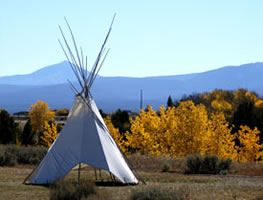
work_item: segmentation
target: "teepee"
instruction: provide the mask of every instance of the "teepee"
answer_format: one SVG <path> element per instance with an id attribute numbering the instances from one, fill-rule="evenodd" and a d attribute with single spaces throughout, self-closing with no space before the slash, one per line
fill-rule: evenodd
<path id="1" fill-rule="evenodd" d="M 105 49 L 105 45 L 111 31 L 112 23 L 106 37 L 91 71 L 88 76 L 87 69 L 87 58 L 84 60 L 82 49 L 78 50 L 73 34 L 67 21 L 66 20 L 72 39 L 74 46 L 74 54 L 69 45 L 60 27 L 59 26 L 66 47 L 65 49 L 60 41 L 60 44 L 68 60 L 80 86 L 80 91 L 70 82 L 72 89 L 75 93 L 75 98 L 66 123 L 59 135 L 48 151 L 46 155 L 39 165 L 24 182 L 31 184 L 48 184 L 64 176 L 75 166 L 82 163 L 87 164 L 96 168 L 106 170 L 118 178 L 121 182 L 125 183 L 134 184 L 138 183 L 137 179 L 126 162 L 124 156 L 111 136 L 100 114 L 93 98 L 90 92 L 93 83 L 109 51 L 103 56 Z"/>

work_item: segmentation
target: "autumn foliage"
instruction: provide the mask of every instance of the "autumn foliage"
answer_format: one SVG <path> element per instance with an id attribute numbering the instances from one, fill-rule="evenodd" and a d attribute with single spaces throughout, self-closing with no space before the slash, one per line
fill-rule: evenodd
<path id="1" fill-rule="evenodd" d="M 106 116 L 104 120 L 110 133 L 122 151 L 128 153 L 139 152 L 143 154 L 168 156 L 175 157 L 185 157 L 190 154 L 211 155 L 215 155 L 220 159 L 231 159 L 238 162 L 262 162 L 263 158 L 263 119 L 263 100 L 259 98 L 256 94 L 243 89 L 234 91 L 216 90 L 209 93 L 204 93 L 197 95 L 191 95 L 173 103 L 171 97 L 170 98 L 168 107 L 161 106 L 159 110 L 154 110 L 149 104 L 146 110 L 142 109 L 138 115 L 129 118 L 128 114 L 123 117 L 126 113 L 120 110 L 112 117 Z M 40 138 L 39 144 L 49 147 L 55 140 L 58 135 L 56 124 L 52 122 L 54 118 L 54 112 L 50 110 L 45 102 L 39 101 L 31 106 L 30 113 L 29 112 L 33 130 Z"/>
<path id="2" fill-rule="evenodd" d="M 124 151 L 129 152 L 141 152 L 142 154 L 159 155 L 168 155 L 174 157 L 184 157 L 190 154 L 211 155 L 216 155 L 221 159 L 225 159 L 229 158 L 235 161 L 244 162 L 261 162 L 263 155 L 262 151 L 263 145 L 259 143 L 259 132 L 257 128 L 252 130 L 247 126 L 240 126 L 239 132 L 233 133 L 232 127 L 226 119 L 224 111 L 231 107 L 221 101 L 221 103 L 212 100 L 215 111 L 208 114 L 205 104 L 200 104 L 196 105 L 192 100 L 187 101 L 182 101 L 176 106 L 168 107 L 166 110 L 164 106 L 161 106 L 159 111 L 155 111 L 149 104 L 146 110 L 142 110 L 135 119 L 130 119 L 131 125 L 130 131 L 128 131 L 122 136 L 118 131 L 110 122 L 109 118 L 106 119 L 106 123 L 115 140 Z M 248 98 L 254 98 L 252 95 Z"/>
<path id="3" fill-rule="evenodd" d="M 57 131 L 57 126 L 53 123 L 55 114 L 55 112 L 49 109 L 48 105 L 46 102 L 38 100 L 36 104 L 31 105 L 29 113 L 31 123 L 32 127 L 32 131 L 37 135 L 35 135 L 37 143 L 48 147 L 51 146 L 51 145 L 56 138 L 58 134 Z"/>
<path id="4" fill-rule="evenodd" d="M 241 126 L 240 129 L 237 134 L 237 137 L 239 141 L 240 145 L 236 147 L 238 152 L 237 157 L 235 160 L 242 162 L 246 162 L 247 161 L 251 162 L 256 161 L 263 158 L 263 152 L 260 150 L 263 150 L 263 144 L 259 144 L 259 132 L 257 128 L 255 128 L 252 130 L 247 126 Z"/>
<path id="5" fill-rule="evenodd" d="M 178 107 L 169 107 L 166 111 L 163 106 L 160 109 L 159 114 L 152 110 L 151 106 L 148 106 L 147 111 L 142 110 L 139 116 L 132 120 L 131 125 L 131 132 L 126 132 L 126 136 L 127 140 L 125 144 L 127 147 L 131 147 L 143 153 L 154 154 L 158 155 L 165 154 L 175 157 L 184 157 L 190 154 L 199 153 L 203 155 L 218 155 L 219 158 L 229 158 L 235 153 L 234 144 L 234 138 L 222 113 L 213 114 L 209 120 L 205 106 L 201 104 L 196 106 L 192 101 L 186 101 L 180 103 Z"/>
<path id="6" fill-rule="evenodd" d="M 29 114 L 31 121 L 32 126 L 32 130 L 38 134 L 42 131 L 44 127 L 44 123 L 47 121 L 52 121 L 54 118 L 55 112 L 50 110 L 48 106 L 48 104 L 43 101 L 38 100 L 36 104 L 31 105 L 30 109 Z"/>
<path id="7" fill-rule="evenodd" d="M 104 121 L 111 135 L 117 144 L 119 144 L 119 147 L 123 150 L 121 151 L 125 151 L 125 149 L 123 145 L 124 139 L 123 141 L 123 136 L 120 134 L 119 129 L 114 127 L 113 122 L 112 124 L 111 119 L 110 117 L 106 117 L 105 119 L 104 117 Z"/>
<path id="8" fill-rule="evenodd" d="M 41 136 L 40 135 L 41 140 L 41 144 L 47 147 L 50 147 L 57 137 L 58 135 L 57 128 L 56 124 L 52 123 L 53 122 L 48 123 L 46 120 L 44 123 L 43 132 Z"/>

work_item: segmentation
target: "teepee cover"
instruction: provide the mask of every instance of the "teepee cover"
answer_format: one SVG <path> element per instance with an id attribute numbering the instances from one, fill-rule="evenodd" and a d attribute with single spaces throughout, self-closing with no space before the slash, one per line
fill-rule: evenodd
<path id="1" fill-rule="evenodd" d="M 138 181 L 130 169 L 118 147 L 109 132 L 104 122 L 92 97 L 90 91 L 92 85 L 107 55 L 108 51 L 106 53 L 103 59 L 102 59 L 105 48 L 104 47 L 111 31 L 112 23 L 100 51 L 89 75 L 87 72 L 87 56 L 84 60 L 82 49 L 78 50 L 78 49 L 72 32 L 67 22 L 68 28 L 69 28 L 76 53 L 74 55 L 60 27 L 59 27 L 65 43 L 68 53 L 65 50 L 61 42 L 60 43 L 63 50 L 77 79 L 81 89 L 81 91 L 77 90 L 72 83 L 70 83 L 74 92 L 76 93 L 75 99 L 66 123 L 59 135 L 48 151 L 46 155 L 39 165 L 25 181 L 29 182 L 31 184 L 48 184 L 67 174 L 76 164 L 84 163 L 110 172 L 117 177 L 124 183 L 138 183 Z"/>
<path id="2" fill-rule="evenodd" d="M 75 98 L 74 104 L 71 110 L 66 124 L 56 140 L 50 148 L 47 154 L 35 171 L 29 180 L 31 184 L 43 184 L 50 183 L 59 178 L 64 176 L 75 166 L 79 163 L 83 163 L 102 169 L 109 171 L 117 177 L 124 183 L 137 183 L 137 180 L 126 163 L 115 142 L 107 130 L 103 120 L 100 115 L 94 100 L 91 98 L 84 102 L 84 99 L 79 96 Z"/>

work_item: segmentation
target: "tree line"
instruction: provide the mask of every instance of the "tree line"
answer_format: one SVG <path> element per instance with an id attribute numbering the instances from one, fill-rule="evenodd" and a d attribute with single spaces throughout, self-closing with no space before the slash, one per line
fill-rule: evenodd
<path id="1" fill-rule="evenodd" d="M 159 110 L 155 111 L 149 104 L 146 110 L 141 110 L 140 114 L 134 119 L 130 119 L 130 129 L 124 133 L 110 125 L 110 120 L 107 121 L 107 125 L 112 128 L 111 132 L 121 148 L 125 152 L 140 152 L 144 154 L 163 155 L 169 155 L 175 157 L 184 157 L 189 154 L 216 155 L 222 159 L 230 158 L 235 161 L 244 162 L 262 162 L 263 157 L 263 101 L 256 93 L 243 89 L 239 89 L 235 91 L 217 90 L 210 92 L 185 96 L 181 99 L 174 102 L 170 96 L 167 101 L 167 107 L 161 106 Z"/>
<path id="2" fill-rule="evenodd" d="M 229 158 L 236 161 L 244 162 L 251 161 L 262 162 L 263 150 L 263 101 L 256 93 L 243 89 L 239 89 L 235 91 L 221 90 L 215 90 L 211 92 L 189 95 L 175 101 L 170 96 L 167 101 L 167 106 L 161 106 L 159 110 L 154 111 L 149 104 L 146 109 L 142 109 L 136 117 L 129 116 L 128 112 L 119 109 L 110 116 L 100 111 L 109 130 L 116 142 L 124 152 L 130 153 L 139 152 L 144 154 L 163 155 L 168 155 L 174 157 L 184 157 L 189 154 L 216 155 L 221 159 Z M 63 109 L 56 112 L 50 110 L 45 102 L 39 101 L 35 104 L 31 105 L 29 112 L 29 120 L 21 131 L 16 123 L 15 125 L 13 118 L 4 110 L 0 110 L 0 144 L 14 143 L 20 145 L 40 145 L 49 147 L 58 135 L 61 129 L 54 121 L 55 114 L 67 115 L 69 110 Z"/>
<path id="3" fill-rule="evenodd" d="M 0 144 L 14 144 L 27 146 L 40 145 L 48 147 L 51 145 L 58 135 L 58 134 L 62 128 L 60 125 L 56 124 L 54 119 L 55 115 L 68 115 L 68 109 L 62 109 L 55 111 L 50 110 L 47 103 L 43 101 L 38 100 L 36 104 L 31 105 L 28 113 L 29 117 L 28 121 L 26 123 L 23 128 L 19 127 L 19 123 L 15 123 L 14 118 L 10 116 L 8 112 L 4 110 L 0 110 Z"/>

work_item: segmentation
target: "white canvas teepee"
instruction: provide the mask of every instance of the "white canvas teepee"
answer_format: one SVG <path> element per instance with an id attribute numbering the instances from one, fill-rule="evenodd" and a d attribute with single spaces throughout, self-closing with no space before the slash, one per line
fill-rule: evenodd
<path id="1" fill-rule="evenodd" d="M 102 62 L 99 62 L 104 50 L 104 46 L 111 31 L 111 26 L 93 67 L 88 77 L 86 70 L 87 66 L 87 62 L 84 64 L 83 53 L 79 54 L 71 29 L 69 27 L 72 37 L 77 57 L 75 58 L 66 40 L 62 31 L 61 32 L 68 51 L 68 55 L 62 46 L 67 58 L 70 58 L 71 67 L 77 78 L 81 87 L 81 91 L 77 92 L 76 88 L 71 84 L 76 94 L 75 100 L 70 112 L 66 123 L 56 140 L 49 149 L 47 154 L 39 165 L 28 178 L 27 182 L 31 184 L 48 184 L 64 176 L 75 166 L 80 163 L 84 163 L 100 169 L 103 169 L 110 172 L 117 177 L 118 177 L 121 182 L 135 184 L 139 182 L 127 164 L 123 156 L 115 142 L 111 136 L 106 126 L 90 93 L 90 89 L 103 62 L 107 54 L 103 57 Z"/>

